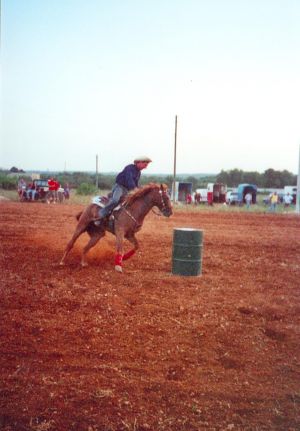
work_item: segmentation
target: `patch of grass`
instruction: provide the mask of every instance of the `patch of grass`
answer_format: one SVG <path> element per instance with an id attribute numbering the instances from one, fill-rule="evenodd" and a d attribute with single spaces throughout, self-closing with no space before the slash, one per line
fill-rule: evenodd
<path id="1" fill-rule="evenodd" d="M 189 205 L 178 203 L 175 204 L 174 209 L 175 211 L 178 210 L 190 212 L 214 211 L 223 212 L 234 212 L 257 213 L 269 213 L 269 206 L 259 202 L 259 203 L 251 205 L 250 209 L 247 209 L 246 205 L 241 206 L 237 205 L 233 205 L 215 204 L 212 207 L 206 204 L 194 205 L 193 204 Z M 286 209 L 283 204 L 278 204 L 275 214 L 278 213 L 278 214 L 295 213 L 295 206 L 293 205 Z"/>
<path id="2" fill-rule="evenodd" d="M 10 190 L 0 189 L 0 196 L 2 196 L 12 201 L 19 201 L 19 197 L 17 191 L 15 190 Z"/>
<path id="3" fill-rule="evenodd" d="M 98 195 L 100 196 L 105 195 L 106 195 L 110 192 L 108 190 L 104 191 L 100 190 L 96 193 L 92 194 L 85 195 L 81 195 L 77 194 L 75 190 L 72 190 L 70 194 L 70 199 L 64 202 L 71 204 L 86 205 L 90 204 L 93 198 Z"/>
<path id="4" fill-rule="evenodd" d="M 263 213 L 269 213 L 269 206 L 261 202 L 257 202 L 259 203 L 251 205 L 250 209 L 246 209 L 246 205 L 241 206 L 235 205 L 214 204 L 212 207 L 206 204 L 195 205 L 193 204 L 189 205 L 178 203 L 176 203 L 174 207 L 174 211 L 181 210 L 189 212 L 216 211 L 228 212 Z M 71 190 L 70 196 L 69 200 L 65 200 L 63 204 L 72 204 L 83 205 L 85 206 L 91 203 L 92 199 L 96 194 L 82 195 L 76 194 L 76 190 Z M 0 189 L 0 195 L 12 201 L 19 201 L 19 197 L 17 191 L 13 190 L 8 190 Z M 280 214 L 295 213 L 295 207 L 296 206 L 292 205 L 286 209 L 283 204 L 279 204 L 276 209 L 276 213 Z M 98 195 L 107 195 L 110 190 L 99 190 Z"/>

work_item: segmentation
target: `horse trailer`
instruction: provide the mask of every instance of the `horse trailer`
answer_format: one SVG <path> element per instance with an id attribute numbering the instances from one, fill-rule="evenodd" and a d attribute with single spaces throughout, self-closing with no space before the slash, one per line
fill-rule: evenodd
<path id="1" fill-rule="evenodd" d="M 256 199 L 257 193 L 257 186 L 253 184 L 239 184 L 237 189 L 238 195 L 238 200 L 240 204 L 245 203 L 245 196 L 248 192 L 249 193 L 252 195 L 252 203 L 255 204 L 256 204 L 257 197 Z"/>
<path id="2" fill-rule="evenodd" d="M 187 195 L 192 195 L 192 190 L 193 184 L 190 182 L 175 182 L 175 191 L 174 189 L 174 185 L 172 185 L 172 193 L 171 195 L 173 200 L 175 196 L 175 201 L 185 203 L 186 201 Z"/>
<path id="3" fill-rule="evenodd" d="M 207 196 L 208 204 L 211 205 L 214 203 L 225 203 L 226 201 L 226 197 L 227 187 L 225 184 L 219 183 L 208 183 L 207 190 Z"/>

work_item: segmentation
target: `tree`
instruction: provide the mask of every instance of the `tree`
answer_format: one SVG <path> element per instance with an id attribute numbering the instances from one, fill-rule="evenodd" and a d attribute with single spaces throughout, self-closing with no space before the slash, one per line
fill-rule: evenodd
<path id="1" fill-rule="evenodd" d="M 227 172 L 221 171 L 221 172 L 217 177 L 217 182 L 219 182 L 225 184 L 230 187 L 237 187 L 237 185 L 243 183 L 243 171 L 238 169 L 234 169 Z"/>
<path id="2" fill-rule="evenodd" d="M 261 176 L 262 175 L 257 172 L 253 171 L 254 172 L 244 172 L 243 177 L 243 183 L 246 183 L 258 185 L 262 182 Z"/>
<path id="3" fill-rule="evenodd" d="M 233 186 L 229 183 L 231 182 L 229 174 L 227 171 L 222 170 L 217 176 L 216 181 L 219 183 L 225 184 L 231 187 Z"/>
<path id="4" fill-rule="evenodd" d="M 24 173 L 25 171 L 21 169 L 16 168 L 18 167 L 13 166 L 10 170 L 11 173 Z"/>
<path id="5" fill-rule="evenodd" d="M 261 180 L 259 184 L 258 185 L 262 187 L 271 188 L 284 188 L 284 186 L 289 185 L 296 185 L 297 180 L 297 176 L 286 170 L 280 171 L 275 170 L 271 168 L 265 171 L 261 176 Z"/>

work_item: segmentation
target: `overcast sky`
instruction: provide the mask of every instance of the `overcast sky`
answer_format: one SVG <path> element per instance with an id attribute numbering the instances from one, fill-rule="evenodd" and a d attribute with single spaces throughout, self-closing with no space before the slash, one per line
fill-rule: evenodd
<path id="1" fill-rule="evenodd" d="M 1 34 L 2 92 L 1 102 L 2 110 L 0 168 L 16 167 L 25 169 L 87 171 L 95 170 L 95 157 L 99 154 L 99 172 L 119 171 L 137 156 L 146 155 L 154 159 L 145 173 L 173 173 L 175 115 L 178 115 L 177 150 L 177 173 L 215 173 L 236 168 L 261 172 L 269 168 L 297 173 L 300 137 L 300 0 L 25 0 L 2 0 Z"/>

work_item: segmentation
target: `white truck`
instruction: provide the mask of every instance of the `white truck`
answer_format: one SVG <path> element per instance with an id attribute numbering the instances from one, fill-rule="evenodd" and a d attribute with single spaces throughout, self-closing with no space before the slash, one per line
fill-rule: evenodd
<path id="1" fill-rule="evenodd" d="M 196 193 L 199 193 L 201 197 L 200 199 L 200 203 L 207 203 L 207 189 L 199 188 L 197 190 L 196 188 Z"/>

